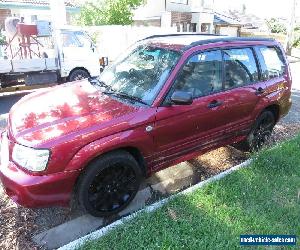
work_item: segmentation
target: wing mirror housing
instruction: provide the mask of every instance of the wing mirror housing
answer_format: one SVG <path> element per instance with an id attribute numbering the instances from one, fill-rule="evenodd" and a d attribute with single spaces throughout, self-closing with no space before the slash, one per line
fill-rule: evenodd
<path id="1" fill-rule="evenodd" d="M 172 94 L 171 99 L 171 103 L 177 105 L 191 105 L 193 102 L 193 98 L 191 93 L 190 92 L 180 91 L 176 91 Z"/>

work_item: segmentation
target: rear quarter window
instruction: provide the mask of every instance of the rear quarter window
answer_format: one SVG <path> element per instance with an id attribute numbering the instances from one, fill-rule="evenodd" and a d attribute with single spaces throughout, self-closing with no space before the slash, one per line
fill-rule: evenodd
<path id="1" fill-rule="evenodd" d="M 262 79 L 266 80 L 282 76 L 285 73 L 286 65 L 284 61 L 284 58 L 280 49 L 276 47 L 271 47 L 261 46 L 256 48 L 256 50 L 261 67 Z"/>

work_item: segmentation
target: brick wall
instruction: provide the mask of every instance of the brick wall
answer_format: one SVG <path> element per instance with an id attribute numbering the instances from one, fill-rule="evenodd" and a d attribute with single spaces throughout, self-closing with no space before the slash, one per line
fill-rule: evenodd
<path id="1" fill-rule="evenodd" d="M 5 23 L 5 19 L 10 16 L 11 16 L 11 11 L 8 9 L 0 9 L 0 29 L 4 29 L 5 25 L 4 27 Z"/>
<path id="2" fill-rule="evenodd" d="M 192 17 L 192 13 L 184 12 L 171 12 L 171 21 L 172 25 L 178 23 L 191 23 Z"/>

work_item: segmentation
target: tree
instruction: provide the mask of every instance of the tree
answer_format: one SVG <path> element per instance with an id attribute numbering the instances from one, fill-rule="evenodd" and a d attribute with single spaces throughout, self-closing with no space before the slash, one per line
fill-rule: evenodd
<path id="1" fill-rule="evenodd" d="M 268 25 L 270 28 L 272 33 L 279 33 L 286 34 L 287 30 L 286 26 L 277 19 L 275 18 L 271 18 L 268 22 L 267 20 Z"/>
<path id="2" fill-rule="evenodd" d="M 133 10 L 139 6 L 144 3 L 144 0 L 101 0 L 103 1 L 88 2 L 83 6 L 82 6 L 79 18 L 79 23 L 83 25 L 128 25 L 132 24 L 133 20 Z"/>

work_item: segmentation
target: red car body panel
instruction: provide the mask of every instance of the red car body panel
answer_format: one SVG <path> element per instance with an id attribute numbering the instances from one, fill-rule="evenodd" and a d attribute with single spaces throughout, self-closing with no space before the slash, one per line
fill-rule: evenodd
<path id="1" fill-rule="evenodd" d="M 161 105 L 183 64 L 194 52 L 216 48 L 241 47 L 256 45 L 273 45 L 280 46 L 276 42 L 266 41 L 235 41 L 213 43 L 192 47 L 183 53 L 182 57 L 174 68 L 151 107 L 136 107 L 116 100 L 103 94 L 95 88 L 87 81 L 82 81 L 53 88 L 49 90 L 36 92 L 25 97 L 11 109 L 8 124 L 8 136 L 10 143 L 9 165 L 0 167 L 0 177 L 9 196 L 22 205 L 30 207 L 56 205 L 67 205 L 78 177 L 89 163 L 98 156 L 116 149 L 137 150 L 141 153 L 146 176 L 173 164 L 186 160 L 214 148 L 240 141 L 245 138 L 255 120 L 264 109 L 276 104 L 279 108 L 278 119 L 288 113 L 291 105 L 291 76 L 288 68 L 282 77 L 213 94 L 208 96 L 195 99 L 192 105 L 182 106 L 165 106 Z M 32 148 L 46 148 L 52 151 L 46 171 L 35 173 L 30 172 L 13 162 L 11 154 L 14 143 L 18 143 Z M 214 100 L 223 102 L 223 105 L 209 110 L 206 106 Z M 256 91 L 260 87 L 266 90 L 263 94 L 257 96 Z M 180 49 L 183 45 L 174 45 L 173 48 Z M 153 131 L 145 131 L 148 126 L 152 127 Z M 68 98 L 64 99 L 67 92 Z"/>

